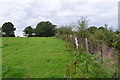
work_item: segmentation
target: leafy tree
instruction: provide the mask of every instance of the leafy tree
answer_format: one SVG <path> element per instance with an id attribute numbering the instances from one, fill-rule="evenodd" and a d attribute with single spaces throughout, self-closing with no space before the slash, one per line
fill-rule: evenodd
<path id="1" fill-rule="evenodd" d="M 27 26 L 23 31 L 24 32 L 24 36 L 31 37 L 33 32 L 33 28 L 31 26 Z"/>
<path id="2" fill-rule="evenodd" d="M 15 27 L 14 29 L 14 25 L 10 22 L 7 22 L 3 24 L 2 27 L 2 32 L 4 32 L 6 34 L 2 36 L 9 37 L 15 37 L 14 32 L 16 29 Z"/>
<path id="3" fill-rule="evenodd" d="M 103 27 L 99 27 L 98 30 L 104 31 L 106 29 Z"/>
<path id="4" fill-rule="evenodd" d="M 40 37 L 48 37 L 55 36 L 55 29 L 56 25 L 53 25 L 51 22 L 47 21 L 45 22 L 39 22 L 36 27 L 36 35 Z"/>
<path id="5" fill-rule="evenodd" d="M 82 40 L 87 36 L 85 30 L 87 29 L 88 25 L 88 21 L 87 17 L 81 17 L 81 20 L 78 21 L 78 30 L 79 28 L 78 33 L 78 38 L 80 38 Z M 79 39 L 79 41 L 80 41 L 80 40 Z"/>
<path id="6" fill-rule="evenodd" d="M 116 30 L 115 33 L 117 35 L 119 35 L 120 33 L 120 31 Z"/>
<path id="7" fill-rule="evenodd" d="M 86 31 L 86 30 L 88 26 L 88 21 L 87 17 L 81 17 L 80 21 L 79 19 L 77 26 L 78 24 L 78 40 L 79 46 L 83 45 L 81 46 L 85 46 L 84 43 L 85 43 L 85 39 L 88 35 Z M 80 44 L 81 44 L 81 45 L 80 45 Z"/>
<path id="8" fill-rule="evenodd" d="M 69 35 L 73 33 L 72 28 L 71 28 L 67 26 L 62 26 L 64 27 L 57 28 L 56 33 L 59 35 Z"/>
<path id="9" fill-rule="evenodd" d="M 95 32 L 96 29 L 97 31 L 97 27 L 93 26 L 89 27 L 88 29 L 85 29 L 89 32 L 88 33 L 94 34 Z"/>
<path id="10" fill-rule="evenodd" d="M 116 32 L 112 31 L 112 29 L 107 27 L 109 26 L 105 24 L 104 27 L 100 27 L 94 30 L 95 31 L 91 34 L 90 32 L 89 35 L 89 40 L 91 40 L 98 43 L 106 45 L 110 47 L 112 47 L 117 48 L 115 47 L 119 45 L 117 45 L 118 41 L 117 43 L 118 40 L 119 42 L 118 37 L 119 32 L 117 30 Z M 91 32 L 91 29 L 90 28 L 86 29 Z"/>

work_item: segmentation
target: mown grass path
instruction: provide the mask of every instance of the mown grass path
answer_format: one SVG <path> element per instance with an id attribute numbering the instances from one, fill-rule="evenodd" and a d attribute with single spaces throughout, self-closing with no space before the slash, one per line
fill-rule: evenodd
<path id="1" fill-rule="evenodd" d="M 23 38 L 18 37 L 14 38 L 2 38 L 2 63 L 3 73 L 2 77 L 5 78 L 63 78 L 65 74 L 66 69 L 66 65 L 68 60 L 67 54 L 65 46 L 66 43 L 64 41 L 57 39 L 53 37 L 49 38 L 34 38 L 36 37 L 30 38 Z"/>

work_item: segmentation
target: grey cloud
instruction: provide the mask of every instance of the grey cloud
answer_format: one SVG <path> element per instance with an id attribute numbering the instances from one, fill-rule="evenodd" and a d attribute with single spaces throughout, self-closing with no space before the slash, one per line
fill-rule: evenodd
<path id="1" fill-rule="evenodd" d="M 79 0 L 66 1 L 60 0 L 55 0 L 47 1 L 49 0 L 40 1 L 36 0 L 36 2 L 34 1 L 29 1 L 23 2 L 25 1 L 19 3 L 18 1 L 12 2 L 4 2 L 0 3 L 0 11 L 2 11 L 2 13 L 0 13 L 0 18 L 1 20 L 0 25 L 7 21 L 10 21 L 14 23 L 16 28 L 17 28 L 16 34 L 18 35 L 22 35 L 22 31 L 26 26 L 30 25 L 34 27 L 36 26 L 38 22 L 45 20 L 45 21 L 48 20 L 55 24 L 59 26 L 61 25 L 70 24 L 73 22 L 75 22 L 80 19 L 81 16 L 88 16 L 88 19 L 90 19 L 89 24 L 90 25 L 100 26 L 106 24 L 110 24 L 108 25 L 115 27 L 113 28 L 117 29 L 117 2 L 93 2 L 93 3 L 88 1 L 84 2 L 80 2 Z"/>

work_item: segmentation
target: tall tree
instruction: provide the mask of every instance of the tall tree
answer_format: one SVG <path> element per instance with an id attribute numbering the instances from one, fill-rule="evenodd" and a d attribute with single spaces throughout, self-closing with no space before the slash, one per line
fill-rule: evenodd
<path id="1" fill-rule="evenodd" d="M 88 21 L 90 21 L 86 18 L 88 17 L 81 17 L 81 20 L 78 21 L 78 30 L 79 28 L 78 33 L 78 38 L 81 38 L 81 40 L 85 38 L 86 36 L 85 30 L 86 30 L 88 26 Z"/>
<path id="2" fill-rule="evenodd" d="M 2 32 L 6 34 L 2 36 L 9 37 L 15 37 L 14 32 L 16 29 L 15 27 L 14 29 L 14 25 L 10 22 L 7 22 L 3 24 L 2 27 Z"/>
<path id="3" fill-rule="evenodd" d="M 87 37 L 86 30 L 88 26 L 88 21 L 90 21 L 86 18 L 88 17 L 81 17 L 81 18 L 78 22 L 78 40 L 79 44 L 80 44 L 85 47 L 84 42 L 85 44 L 85 38 Z"/>
<path id="4" fill-rule="evenodd" d="M 94 34 L 95 30 L 97 30 L 97 27 L 93 26 L 92 26 L 87 29 L 85 30 L 87 30 L 89 34 Z"/>
<path id="5" fill-rule="evenodd" d="M 45 22 L 39 22 L 36 27 L 36 34 L 40 37 L 50 37 L 55 35 L 55 29 L 56 25 L 53 25 L 51 22 L 47 21 Z"/>
<path id="6" fill-rule="evenodd" d="M 33 32 L 33 28 L 31 26 L 27 26 L 23 31 L 24 32 L 24 36 L 31 37 Z"/>

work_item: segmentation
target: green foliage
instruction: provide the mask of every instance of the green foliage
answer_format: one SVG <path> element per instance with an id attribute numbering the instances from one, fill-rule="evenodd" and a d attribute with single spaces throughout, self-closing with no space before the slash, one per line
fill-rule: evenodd
<path id="1" fill-rule="evenodd" d="M 67 26 L 64 26 L 56 29 L 56 34 L 61 35 L 71 35 L 73 33 L 72 28 L 71 28 Z"/>
<path id="2" fill-rule="evenodd" d="M 101 59 L 99 57 L 99 55 L 95 54 L 94 55 L 90 54 L 87 53 L 82 50 L 82 48 L 81 46 L 79 50 L 75 50 L 73 47 L 73 50 L 71 46 L 73 45 L 69 45 L 69 50 L 70 48 L 69 53 L 69 61 L 67 65 L 66 72 L 66 78 L 112 78 L 114 73 L 118 73 L 116 71 L 116 67 L 113 67 L 111 64 L 104 60 L 102 62 Z"/>
<path id="3" fill-rule="evenodd" d="M 55 29 L 56 25 L 54 25 L 50 22 L 49 21 L 45 22 L 41 22 L 37 24 L 36 29 L 37 31 L 36 32 L 37 36 L 44 37 L 50 37 L 55 35 Z"/>
<path id="4" fill-rule="evenodd" d="M 115 48 L 119 51 L 120 54 L 120 36 L 118 36 L 118 38 L 114 43 Z"/>
<path id="5" fill-rule="evenodd" d="M 4 34 L 3 35 L 3 36 L 8 37 L 15 37 L 14 32 L 16 29 L 15 27 L 14 29 L 14 25 L 10 22 L 7 22 L 3 24 L 2 27 L 2 32 L 6 33 Z"/>
<path id="6" fill-rule="evenodd" d="M 87 20 L 85 19 L 81 19 L 79 22 L 78 26 L 76 27 L 78 27 L 78 31 L 75 32 L 78 33 L 73 35 L 76 35 L 79 41 L 79 49 L 75 49 L 74 44 L 74 42 L 70 42 L 69 44 L 69 48 L 67 45 L 67 48 L 69 52 L 69 61 L 67 65 L 66 72 L 66 77 L 68 78 L 72 77 L 70 78 L 112 78 L 113 76 L 116 72 L 115 70 L 116 66 L 114 66 L 115 68 L 112 67 L 112 66 L 104 64 L 105 63 L 109 64 L 109 63 L 100 57 L 102 55 L 99 55 L 98 59 L 93 60 L 92 57 L 95 57 L 92 55 L 90 55 L 85 52 L 84 53 L 85 49 L 82 47 L 86 46 L 85 38 L 87 37 L 89 42 L 94 42 L 94 44 L 98 44 L 102 45 L 102 44 L 108 47 L 117 48 L 115 49 L 119 48 L 120 45 L 116 43 L 120 42 L 119 41 L 119 40 L 118 36 L 116 32 L 112 31 L 112 28 L 108 28 L 108 25 L 106 24 L 102 27 L 96 28 L 98 27 L 93 26 L 87 29 L 86 26 L 87 28 Z M 60 33 L 63 34 L 64 32 L 64 30 L 61 30 Z M 66 34 L 66 36 L 69 36 L 69 34 Z M 67 37 L 65 38 L 69 39 L 71 38 Z M 103 48 L 98 49 L 102 52 L 101 49 Z M 95 45 L 94 49 L 96 47 Z M 95 52 L 97 52 L 96 50 Z"/>
<path id="7" fill-rule="evenodd" d="M 88 25 L 88 21 L 86 17 L 82 17 L 81 20 L 78 21 L 78 30 L 79 28 L 78 33 L 78 38 L 80 39 L 84 39 L 87 35 L 86 36 L 85 30 L 87 29 Z M 79 41 L 80 41 L 81 40 L 79 40 Z"/>
<path id="8" fill-rule="evenodd" d="M 51 22 L 47 21 L 45 22 L 39 22 L 36 27 L 36 28 L 33 29 L 31 26 L 26 27 L 23 31 L 24 32 L 24 36 L 31 37 L 48 37 L 55 36 L 55 29 L 56 25 L 53 25 Z"/>
<path id="9" fill-rule="evenodd" d="M 106 45 L 110 47 L 116 48 L 117 47 L 118 49 L 118 44 L 116 43 L 119 43 L 118 31 L 115 32 L 111 30 L 113 29 L 107 27 L 109 26 L 105 25 L 104 27 L 95 28 L 91 27 L 85 30 L 89 33 L 87 34 L 89 34 L 88 39 L 94 41 L 98 43 L 101 43 Z"/>
<path id="10" fill-rule="evenodd" d="M 92 26 L 87 29 L 85 30 L 89 32 L 88 34 L 94 34 L 96 32 L 94 31 L 98 29 L 96 28 L 98 27 Z"/>
<path id="11" fill-rule="evenodd" d="M 59 28 L 56 28 L 56 36 L 55 34 L 56 37 L 69 42 L 70 40 L 69 38 L 72 34 L 73 36 L 74 31 L 71 30 L 73 29 L 68 26 L 63 26 Z"/>
<path id="12" fill-rule="evenodd" d="M 30 26 L 27 27 L 23 30 L 24 34 L 24 36 L 28 36 L 28 37 L 32 36 L 33 30 L 34 29 Z"/>

